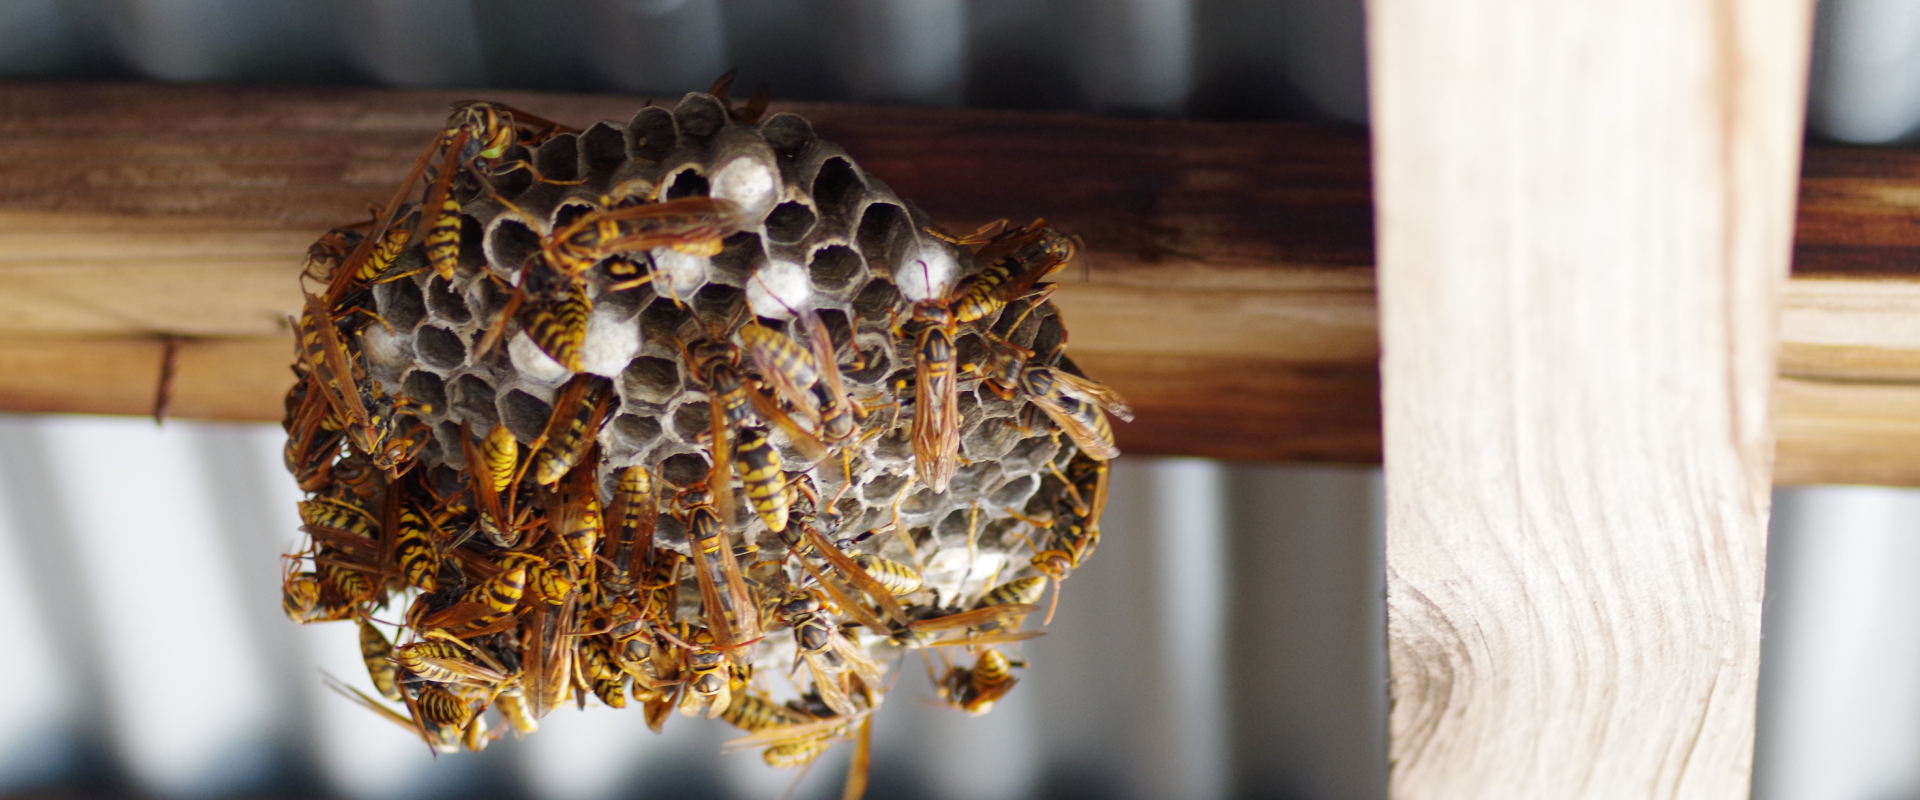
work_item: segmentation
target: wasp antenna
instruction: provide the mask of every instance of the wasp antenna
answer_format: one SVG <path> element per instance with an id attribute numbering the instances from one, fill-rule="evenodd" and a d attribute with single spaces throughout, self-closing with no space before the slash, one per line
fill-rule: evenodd
<path id="1" fill-rule="evenodd" d="M 1052 597 L 1049 606 L 1047 614 L 1042 623 L 1042 627 L 1050 625 L 1058 604 L 1061 587 L 1061 581 L 1056 578 L 1052 579 L 1053 587 Z"/>
<path id="2" fill-rule="evenodd" d="M 713 82 L 706 92 L 725 103 L 730 92 L 731 87 L 737 76 L 738 68 L 728 70 Z"/>

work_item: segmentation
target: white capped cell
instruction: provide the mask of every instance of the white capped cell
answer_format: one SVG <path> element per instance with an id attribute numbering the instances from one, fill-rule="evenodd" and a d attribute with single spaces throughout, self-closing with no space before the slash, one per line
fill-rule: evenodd
<path id="1" fill-rule="evenodd" d="M 713 198 L 730 200 L 740 205 L 747 220 L 754 221 L 763 218 L 777 202 L 781 184 L 774 165 L 758 158 L 740 157 L 729 161 L 715 172 L 710 181 L 710 194 Z"/>
<path id="2" fill-rule="evenodd" d="M 950 248 L 937 242 L 918 238 L 916 246 L 906 248 L 894 269 L 894 280 L 903 296 L 912 303 L 944 296 L 957 276 L 960 265 Z"/>
<path id="3" fill-rule="evenodd" d="M 631 320 L 622 320 L 618 311 L 601 305 L 589 316 L 582 352 L 582 365 L 585 372 L 616 379 L 638 353 L 641 345 L 638 326 Z"/>
<path id="4" fill-rule="evenodd" d="M 413 364 L 414 356 L 411 338 L 404 333 L 390 332 L 383 325 L 375 324 L 366 327 L 361 333 L 362 351 L 372 366 L 377 370 L 397 374 Z"/>
<path id="5" fill-rule="evenodd" d="M 556 385 L 566 380 L 571 374 L 565 367 L 542 351 L 525 332 L 520 332 L 509 341 L 508 350 L 511 363 L 520 374 L 531 379 Z"/>
<path id="6" fill-rule="evenodd" d="M 791 319 L 797 311 L 807 308 L 812 292 L 807 269 L 799 264 L 781 259 L 773 259 L 757 269 L 748 280 L 745 293 L 748 304 L 754 313 L 763 318 L 781 320 Z"/>
<path id="7" fill-rule="evenodd" d="M 710 258 L 683 252 L 670 248 L 659 248 L 652 251 L 655 267 L 652 284 L 657 295 L 684 301 L 691 298 L 705 281 L 711 262 Z"/>

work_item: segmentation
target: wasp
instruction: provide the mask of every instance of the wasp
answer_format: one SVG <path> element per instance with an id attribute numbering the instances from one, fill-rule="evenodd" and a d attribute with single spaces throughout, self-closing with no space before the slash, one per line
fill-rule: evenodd
<path id="1" fill-rule="evenodd" d="M 913 348 L 915 368 L 914 407 L 910 434 L 918 477 L 936 494 L 944 493 L 957 467 L 960 441 L 960 421 L 957 390 L 958 380 L 954 341 L 958 333 L 958 322 L 945 298 L 915 302 L 911 319 L 921 326 Z"/>
<path id="2" fill-rule="evenodd" d="M 736 333 L 741 348 L 757 370 L 780 396 L 815 423 L 822 441 L 835 446 L 847 443 L 858 431 L 860 409 L 847 393 L 830 333 L 815 311 L 807 309 L 793 312 L 796 323 L 807 331 L 810 348 L 803 348 L 790 337 L 756 322 L 749 322 Z"/>
<path id="3" fill-rule="evenodd" d="M 789 502 L 785 479 L 778 453 L 771 444 L 763 428 L 741 428 L 735 444 L 735 454 L 742 485 L 749 503 L 772 531 L 784 531 L 788 523 Z"/>
<path id="4" fill-rule="evenodd" d="M 622 597 L 633 594 L 634 588 L 632 576 L 643 568 L 638 560 L 652 549 L 652 542 L 657 513 L 651 477 L 644 466 L 634 465 L 621 469 L 614 489 L 612 502 L 604 521 L 613 534 L 605 538 L 602 545 L 606 569 L 601 572 L 600 586 L 607 597 Z"/>
<path id="5" fill-rule="evenodd" d="M 623 709 L 626 705 L 625 675 L 616 663 L 610 650 L 612 646 L 600 637 L 593 637 L 582 643 L 577 663 L 583 678 L 591 690 L 606 706 Z"/>
<path id="6" fill-rule="evenodd" d="M 347 604 L 356 605 L 373 601 L 380 592 L 374 581 L 360 568 L 348 564 L 343 553 L 323 544 L 316 554 L 317 571 L 321 580 L 324 600 L 326 592 L 330 591 Z"/>
<path id="7" fill-rule="evenodd" d="M 1032 363 L 1031 354 L 1012 345 L 1001 343 L 990 346 L 991 352 L 984 382 L 988 388 L 1005 399 L 1011 400 L 1023 395 L 1058 425 L 1081 450 L 1096 459 L 1110 460 L 1120 455 L 1106 413 L 1130 422 L 1134 416 L 1130 407 L 1118 393 L 1099 383 L 1059 368 Z M 1056 349 L 1047 360 L 1057 360 L 1060 352 Z"/>
<path id="8" fill-rule="evenodd" d="M 637 683 L 650 688 L 667 682 L 660 664 L 653 658 L 659 652 L 658 643 L 649 628 L 648 618 L 643 611 L 625 598 L 615 599 L 606 612 L 605 634 L 610 645 L 610 656 L 619 667 L 635 678 Z"/>
<path id="9" fill-rule="evenodd" d="M 739 207 L 730 201 L 701 197 L 689 197 L 663 202 L 594 210 L 541 239 L 542 250 L 528 258 L 502 321 L 520 312 L 522 327 L 541 350 L 571 371 L 580 372 L 587 319 L 593 307 L 583 276 L 595 263 L 614 256 L 666 247 L 707 256 L 720 252 L 723 238 L 739 229 L 743 223 Z M 608 290 L 630 288 L 651 279 L 618 279 Z M 484 354 L 497 340 L 498 334 L 491 329 L 476 349 Z M 502 198 L 496 198 L 511 209 L 513 205 Z"/>
<path id="10" fill-rule="evenodd" d="M 517 440 L 504 424 L 496 423 L 484 439 L 480 449 L 482 458 L 472 468 L 476 477 L 482 478 L 487 489 L 496 494 L 507 490 L 519 461 L 519 444 Z"/>
<path id="11" fill-rule="evenodd" d="M 549 514 L 549 526 L 563 558 L 577 569 L 590 569 L 593 563 L 594 553 L 604 536 L 604 518 L 594 470 L 590 468 L 574 469 L 560 486 Z M 589 458 L 588 464 L 596 463 L 599 458 Z"/>
<path id="12" fill-rule="evenodd" d="M 385 473 L 374 465 L 371 459 L 363 454 L 349 453 L 335 460 L 331 470 L 336 486 L 342 490 L 342 496 L 351 496 L 367 502 L 386 489 L 388 484 Z"/>
<path id="13" fill-rule="evenodd" d="M 770 766 L 784 769 L 804 766 L 811 763 L 828 749 L 833 739 L 846 735 L 851 728 L 858 726 L 857 747 L 848 780 L 849 791 L 842 796 L 858 797 L 865 784 L 871 713 L 865 709 L 853 716 L 816 717 L 780 707 L 763 700 L 766 706 L 755 708 L 753 714 L 743 714 L 735 726 L 747 729 L 750 724 L 763 725 L 748 735 L 728 741 L 721 746 L 724 753 L 765 747 L 762 759 Z"/>
<path id="14" fill-rule="evenodd" d="M 436 589 L 441 557 L 433 539 L 429 534 L 428 521 L 417 505 L 410 501 L 404 501 L 398 513 L 397 534 L 395 544 L 395 557 L 406 584 L 430 593 Z"/>
<path id="15" fill-rule="evenodd" d="M 578 278 L 600 260 L 619 254 L 653 250 L 664 247 L 696 255 L 711 256 L 721 252 L 723 238 L 741 229 L 744 222 L 741 209 L 731 201 L 706 197 L 687 197 L 663 202 L 619 206 L 591 211 L 542 239 L 542 258 L 554 271 L 569 278 Z"/>
<path id="16" fill-rule="evenodd" d="M 372 453 L 379 436 L 371 427 L 370 417 L 358 387 L 364 371 L 354 353 L 348 349 L 342 339 L 330 308 L 318 296 L 309 296 L 306 307 L 297 324 L 300 340 L 300 358 L 310 371 L 308 378 L 312 388 L 317 388 L 321 396 L 346 428 L 349 441 L 362 452 Z"/>
<path id="17" fill-rule="evenodd" d="M 381 632 L 364 618 L 356 619 L 359 629 L 359 639 L 363 657 L 371 681 L 380 694 L 389 700 L 400 703 L 403 699 L 398 682 L 397 666 L 394 659 L 394 650 L 391 644 Z"/>
<path id="18" fill-rule="evenodd" d="M 317 497 L 311 500 L 299 501 L 297 505 L 302 522 L 310 528 L 325 528 L 369 539 L 376 538 L 380 524 L 379 520 L 366 510 L 350 502 L 329 497 Z"/>
<path id="19" fill-rule="evenodd" d="M 862 553 L 853 555 L 854 562 L 885 587 L 890 594 L 899 597 L 911 594 L 919 589 L 923 582 L 922 577 L 909 566 L 904 564 L 869 554 Z"/>
<path id="20" fill-rule="evenodd" d="M 1011 603 L 985 606 L 966 611 L 930 608 L 924 610 L 923 616 L 895 629 L 892 633 L 892 641 L 903 646 L 918 648 L 940 648 L 956 646 L 978 646 L 1027 640 L 1044 635 L 1044 631 L 1023 631 L 1018 629 L 1025 618 L 1039 609 L 1033 604 Z M 931 634 L 962 629 L 962 634 L 929 638 Z"/>
<path id="21" fill-rule="evenodd" d="M 553 134 L 575 130 L 504 105 L 486 102 L 466 102 L 456 105 L 446 125 L 419 158 L 373 227 L 384 232 L 394 224 L 395 216 L 417 182 L 432 169 L 441 153 L 445 154 L 419 205 L 423 212 L 412 237 L 418 239 L 446 226 L 445 217 L 452 215 L 457 249 L 458 203 L 449 208 L 454 177 L 462 168 L 477 170 L 483 162 L 500 159 L 511 145 L 522 142 L 532 147 Z M 324 295 L 330 303 L 344 296 L 358 285 L 361 264 L 373 255 L 367 242 L 363 240 L 346 261 L 347 269 L 336 269 Z"/>
<path id="22" fill-rule="evenodd" d="M 838 714 L 851 715 L 858 712 L 843 684 L 843 674 L 850 670 L 869 688 L 881 688 L 881 669 L 844 635 L 821 610 L 819 600 L 811 595 L 801 594 L 789 598 L 780 607 L 780 614 L 794 633 L 797 659 L 806 663 L 814 678 L 814 683 L 824 703 Z"/>
<path id="23" fill-rule="evenodd" d="M 402 715 L 362 692 L 323 672 L 323 680 L 329 688 L 351 701 L 404 728 L 418 736 L 436 752 L 447 753 L 458 752 L 461 745 L 459 738 L 461 730 L 426 724 L 419 716 Z M 417 700 L 411 696 L 403 694 L 403 698 L 411 712 L 418 708 Z"/>
<path id="24" fill-rule="evenodd" d="M 527 572 L 532 565 L 543 561 L 539 556 L 521 553 L 509 553 L 500 557 L 497 573 L 465 591 L 454 605 L 426 614 L 414 627 L 421 630 L 440 629 L 468 638 L 500 629 L 519 607 L 526 588 Z M 416 606 L 425 610 L 429 595 L 422 595 Z"/>
<path id="25" fill-rule="evenodd" d="M 988 240 L 976 238 L 994 226 L 990 225 L 968 237 L 956 238 L 934 231 L 929 233 L 952 243 L 964 245 L 984 242 L 985 246 L 974 254 L 973 262 L 983 266 L 979 271 L 962 281 L 948 297 L 957 321 L 964 324 L 976 322 L 998 312 L 1009 303 L 1027 295 L 1042 280 L 1065 266 L 1076 253 L 1075 240 L 1048 225 L 1043 218 L 1025 227 L 1007 230 Z"/>
<path id="26" fill-rule="evenodd" d="M 420 419 L 420 415 L 432 412 L 431 407 L 408 398 L 380 392 L 378 384 L 374 382 L 363 395 L 363 402 L 369 412 L 369 422 L 365 429 L 372 436 L 365 451 L 376 468 L 396 475 L 405 471 L 432 437 L 431 427 Z"/>
<path id="27" fill-rule="evenodd" d="M 1043 624 L 1049 624 L 1057 607 L 1061 582 L 1090 557 L 1100 539 L 1099 523 L 1106 503 L 1110 470 L 1105 462 L 1083 453 L 1076 454 L 1061 477 L 1069 490 L 1057 505 L 1051 527 L 1050 548 L 1035 553 L 1031 562 L 1036 570 L 1054 581 L 1055 591 Z"/>
<path id="28" fill-rule="evenodd" d="M 535 597 L 548 605 L 561 606 L 574 598 L 579 582 L 578 567 L 560 553 L 528 568 L 528 583 Z"/>
<path id="29" fill-rule="evenodd" d="M 455 276 L 461 233 L 461 205 L 449 191 L 442 200 L 426 230 L 423 246 L 429 265 L 439 277 L 451 281 Z"/>
<path id="30" fill-rule="evenodd" d="M 440 684 L 429 683 L 418 686 L 412 704 L 420 719 L 433 728 L 458 733 L 463 732 L 474 717 L 474 710 L 467 700 Z"/>
<path id="31" fill-rule="evenodd" d="M 287 422 L 288 441 L 283 451 L 284 463 L 303 492 L 319 492 L 330 488 L 340 476 L 336 458 L 345 440 L 344 430 L 336 424 L 330 430 L 327 426 L 332 409 L 316 395 L 307 395 L 308 380 L 301 379 L 288 397 L 300 396 Z M 309 396 L 316 402 L 308 402 Z"/>
<path id="32" fill-rule="evenodd" d="M 607 409 L 612 391 L 610 381 L 595 375 L 578 373 L 556 393 L 552 412 L 545 430 L 530 448 L 533 452 L 529 465 L 537 484 L 544 487 L 552 487 L 578 464 L 592 444 Z"/>
<path id="33" fill-rule="evenodd" d="M 597 635 L 607 641 L 609 654 L 616 666 L 634 677 L 638 688 L 650 688 L 669 683 L 671 669 L 655 656 L 662 653 L 651 627 L 655 620 L 640 606 L 627 596 L 617 596 L 603 610 L 595 615 Z"/>
<path id="34" fill-rule="evenodd" d="M 1008 581 L 992 588 L 983 594 L 976 608 L 984 608 L 989 606 L 1011 604 L 1036 604 L 1043 593 L 1047 584 L 1046 578 L 1038 576 L 1029 576 Z"/>
<path id="35" fill-rule="evenodd" d="M 1058 369 L 1047 367 L 1029 367 L 1021 372 L 1021 387 L 1033 403 L 1044 411 L 1088 455 L 1103 460 L 1110 460 L 1120 454 L 1113 442 L 1113 431 L 1106 417 L 1109 413 L 1126 421 L 1133 420 L 1132 411 L 1116 393 L 1100 384 Z"/>
<path id="36" fill-rule="evenodd" d="M 484 652 L 442 631 L 429 629 L 422 641 L 402 645 L 394 651 L 393 660 L 409 674 L 428 682 L 465 684 L 489 688 L 503 685 L 511 679 L 502 666 Z"/>
<path id="37" fill-rule="evenodd" d="M 822 720 L 779 705 L 759 695 L 747 693 L 737 698 L 722 717 L 728 722 L 752 735 L 730 741 L 724 747 L 726 752 L 763 747 L 763 761 L 770 766 L 783 769 L 804 766 L 815 760 L 828 749 L 832 737 L 841 733 L 849 723 L 846 719 L 834 718 Z"/>
<path id="38" fill-rule="evenodd" d="M 353 603 L 341 597 L 338 592 L 328 590 L 315 572 L 298 572 L 288 574 L 283 580 L 283 610 L 290 620 L 303 624 L 346 619 L 353 615 L 355 608 Z"/>
<path id="39" fill-rule="evenodd" d="M 707 495 L 696 488 L 686 494 L 680 516 L 687 528 L 688 546 L 701 596 L 703 613 L 712 637 L 724 648 L 738 647 L 760 638 L 760 626 L 756 607 L 743 579 L 728 535 Z M 716 466 L 709 478 L 709 484 L 723 480 Z"/>
<path id="40" fill-rule="evenodd" d="M 807 459 L 816 461 L 825 458 L 825 447 L 784 413 L 771 398 L 747 383 L 738 370 L 739 349 L 716 335 L 682 345 L 683 354 L 700 388 L 708 394 L 713 459 L 717 478 L 710 482 L 727 528 L 734 528 L 731 481 L 732 465 L 737 459 L 742 483 L 767 527 L 776 533 L 785 530 L 789 510 L 785 476 L 778 453 L 762 431 L 750 428 L 755 414 L 783 430 Z M 730 444 L 730 431 L 740 431 L 738 441 Z"/>
<path id="41" fill-rule="evenodd" d="M 1017 681 L 1010 670 L 1016 666 L 1026 666 L 1021 662 L 1011 661 L 997 650 L 990 647 L 981 652 L 972 668 L 951 667 L 937 686 L 941 698 L 951 706 L 974 716 L 984 715 L 990 711 L 995 702 L 1006 695 Z"/>
<path id="42" fill-rule="evenodd" d="M 411 239 L 411 225 L 403 223 L 389 227 L 380 235 L 367 259 L 362 263 L 354 278 L 356 285 L 366 285 L 394 280 L 407 275 L 387 275 L 391 268 L 397 261 Z"/>
<path id="43" fill-rule="evenodd" d="M 520 459 L 518 441 L 503 424 L 496 424 L 477 447 L 463 422 L 461 438 L 464 457 L 468 463 L 469 491 L 476 507 L 478 528 L 494 545 L 510 548 L 518 545 L 528 509 L 515 513 Z"/>
<path id="44" fill-rule="evenodd" d="M 530 261 L 523 270 L 520 288 L 526 302 L 518 309 L 522 328 L 539 349 L 571 372 L 581 372 L 584 367 L 584 348 L 588 319 L 592 310 L 592 302 L 583 283 L 560 274 L 538 261 Z"/>
<path id="45" fill-rule="evenodd" d="M 840 609 L 852 616 L 861 624 L 882 635 L 891 635 L 897 627 L 906 623 L 909 619 L 888 585 L 871 574 L 854 559 L 843 552 L 823 535 L 809 519 L 799 525 L 802 536 L 793 549 L 803 569 L 809 573 Z M 817 554 L 851 585 L 851 594 L 863 594 L 878 606 L 887 619 L 881 620 L 811 564 L 806 558 L 806 554 Z"/>
<path id="46" fill-rule="evenodd" d="M 539 723 L 527 707 L 522 690 L 516 687 L 510 687 L 500 693 L 496 699 L 494 706 L 505 720 L 518 738 L 537 731 Z"/>
<path id="47" fill-rule="evenodd" d="M 791 725 L 815 721 L 812 717 L 801 714 L 753 692 L 744 692 L 726 708 L 719 718 L 749 733 Z"/>
<path id="48" fill-rule="evenodd" d="M 687 630 L 683 639 L 693 647 L 684 654 L 687 675 L 684 686 L 685 691 L 680 704 L 681 712 L 689 716 L 719 717 L 731 704 L 733 693 L 733 673 L 726 652 L 720 648 L 710 630 L 703 628 Z"/>
<path id="49" fill-rule="evenodd" d="M 530 713 L 537 718 L 559 705 L 565 698 L 574 676 L 579 637 L 575 629 L 578 593 L 569 591 L 560 604 L 543 604 L 527 611 L 522 617 L 519 635 L 521 647 L 520 656 Z"/>
<path id="50" fill-rule="evenodd" d="M 342 227 L 329 230 L 308 248 L 302 264 L 302 278 L 319 282 L 327 282 L 341 264 L 346 261 L 365 236 L 350 227 Z"/>
<path id="51" fill-rule="evenodd" d="M 742 124 L 752 125 L 758 123 L 770 104 L 771 97 L 767 84 L 763 81 L 749 98 L 748 102 L 739 108 L 735 108 L 728 96 L 737 73 L 737 70 L 729 70 L 709 86 L 707 93 L 718 99 L 726 110 L 730 119 Z"/>
<path id="52" fill-rule="evenodd" d="M 321 601 L 322 587 L 315 574 L 311 572 L 300 572 L 283 577 L 283 611 L 290 620 L 300 623 L 315 621 L 314 617 Z"/>

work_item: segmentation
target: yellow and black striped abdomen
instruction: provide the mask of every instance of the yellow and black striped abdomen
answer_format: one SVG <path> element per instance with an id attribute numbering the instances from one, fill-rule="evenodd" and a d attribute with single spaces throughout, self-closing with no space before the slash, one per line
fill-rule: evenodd
<path id="1" fill-rule="evenodd" d="M 366 620 L 357 620 L 363 659 L 368 670 L 371 682 L 383 697 L 395 702 L 402 702 L 397 673 L 398 666 L 393 659 L 393 647 L 381 632 Z"/>
<path id="2" fill-rule="evenodd" d="M 554 274 L 543 266 L 530 266 L 525 289 L 528 296 L 519 316 L 526 333 L 543 352 L 573 373 L 581 372 L 583 367 L 583 351 L 588 317 L 593 306 L 583 286 L 575 280 Z"/>
<path id="3" fill-rule="evenodd" d="M 923 581 L 921 576 L 910 566 L 880 557 L 862 553 L 853 556 L 853 560 L 891 593 L 896 596 L 904 596 L 919 589 Z"/>
<path id="4" fill-rule="evenodd" d="M 446 280 L 454 279 L 459 254 L 462 222 L 460 205 L 450 192 L 434 217 L 423 241 L 423 246 L 429 263 L 437 275 Z"/>
<path id="5" fill-rule="evenodd" d="M 519 457 L 519 444 L 517 440 L 504 424 L 497 423 L 482 442 L 481 451 L 487 481 L 495 494 L 506 491 L 511 480 Z"/>
<path id="6" fill-rule="evenodd" d="M 536 556 L 519 556 L 499 574 L 468 591 L 463 599 L 468 602 L 479 603 L 503 614 L 512 612 L 517 608 L 525 591 L 527 573 L 530 561 L 538 561 Z"/>
<path id="7" fill-rule="evenodd" d="M 408 585 L 429 592 L 437 589 L 437 577 L 440 565 L 440 554 L 429 536 L 427 526 L 417 510 L 409 506 L 401 508 L 395 548 L 396 559 Z"/>
<path id="8" fill-rule="evenodd" d="M 387 272 L 398 259 L 411 237 L 411 226 L 399 224 L 390 227 L 381 237 L 366 260 L 362 264 L 354 279 L 360 283 L 370 283 L 376 281 Z"/>
<path id="9" fill-rule="evenodd" d="M 746 428 L 738 433 L 735 455 L 736 467 L 749 502 L 773 532 L 784 531 L 788 521 L 789 509 L 785 477 L 778 452 L 771 444 L 764 429 Z"/>
<path id="10" fill-rule="evenodd" d="M 983 608 L 996 605 L 1013 604 L 1031 604 L 1037 602 L 1043 593 L 1046 585 L 1045 579 L 1038 576 L 1028 576 L 1009 581 L 996 586 L 983 595 L 976 607 Z"/>

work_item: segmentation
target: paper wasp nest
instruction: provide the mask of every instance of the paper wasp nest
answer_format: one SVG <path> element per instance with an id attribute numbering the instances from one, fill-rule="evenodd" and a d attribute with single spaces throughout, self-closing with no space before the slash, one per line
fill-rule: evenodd
<path id="1" fill-rule="evenodd" d="M 672 709 L 728 719 L 777 766 L 806 763 L 881 703 L 881 673 L 901 646 L 938 647 L 973 665 L 950 668 L 940 692 L 955 707 L 982 713 L 1015 682 L 1005 655 L 1051 578 L 1065 577 L 1095 545 L 1112 437 L 1101 409 L 1126 414 L 1118 399 L 1078 373 L 1062 352 L 1067 333 L 1040 280 L 1072 258 L 1072 241 L 1042 223 L 961 237 L 933 234 L 928 218 L 791 113 L 765 119 L 698 92 L 677 105 L 574 131 L 499 105 L 463 105 L 373 228 L 332 230 L 309 253 L 309 295 L 288 409 L 288 464 L 310 496 L 300 509 L 313 544 L 288 560 L 286 611 L 298 621 L 359 620 L 369 668 L 386 701 L 357 697 L 442 749 L 481 746 L 507 729 L 525 734 L 543 712 L 578 695 L 623 707 L 630 695 L 658 728 Z M 779 691 L 797 658 L 802 695 Z M 406 620 L 398 632 L 371 622 Z"/>

